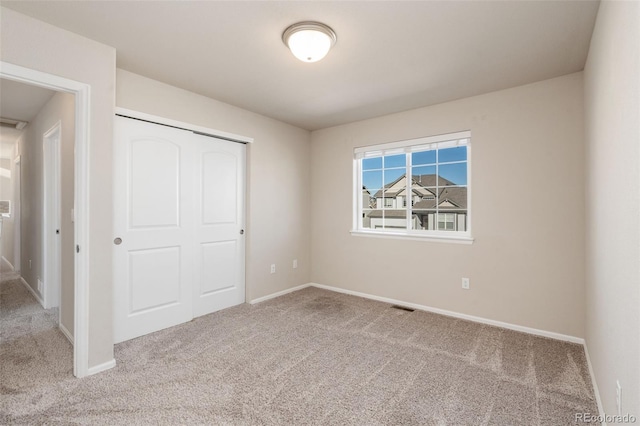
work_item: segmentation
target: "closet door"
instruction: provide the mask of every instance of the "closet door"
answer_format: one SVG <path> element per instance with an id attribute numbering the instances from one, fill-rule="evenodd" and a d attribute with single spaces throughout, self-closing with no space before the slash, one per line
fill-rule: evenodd
<path id="1" fill-rule="evenodd" d="M 243 303 L 245 299 L 245 246 L 244 242 L 245 158 L 245 145 L 200 135 L 194 134 L 193 139 L 197 154 L 196 186 L 195 252 L 194 316 L 201 316 L 228 307 Z"/>
<path id="2" fill-rule="evenodd" d="M 114 318 L 115 341 L 120 342 L 189 321 L 194 317 L 243 303 L 245 298 L 245 246 L 244 242 L 245 158 L 245 145 L 156 124 L 116 116 L 114 148 Z"/>
<path id="3" fill-rule="evenodd" d="M 191 132 L 116 116 L 114 132 L 114 300 L 114 335 L 116 343 L 189 321 L 193 316 L 193 294 L 194 222 L 193 217 L 195 194 L 193 186 L 194 147 L 190 142 Z"/>

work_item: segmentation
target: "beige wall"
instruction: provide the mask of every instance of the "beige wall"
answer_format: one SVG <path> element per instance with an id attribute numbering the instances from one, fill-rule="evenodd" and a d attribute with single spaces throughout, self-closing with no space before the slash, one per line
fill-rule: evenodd
<path id="1" fill-rule="evenodd" d="M 13 182 L 13 160 L 8 158 L 0 158 L 0 167 L 2 174 L 0 177 L 0 200 L 9 200 L 11 203 L 11 217 L 0 217 L 0 226 L 2 227 L 0 231 L 0 257 L 10 263 L 12 267 L 16 268 L 14 254 L 14 218 L 13 213 L 14 209 Z"/>
<path id="2" fill-rule="evenodd" d="M 17 150 L 21 158 L 21 275 L 34 291 L 42 296 L 38 290 L 38 278 L 46 283 L 43 273 L 44 263 L 42 255 L 43 241 L 43 169 L 43 135 L 60 121 L 61 125 L 61 278 L 61 315 L 62 325 L 73 334 L 74 250 L 73 224 L 70 215 L 74 199 L 73 172 L 73 154 L 75 138 L 75 100 L 72 94 L 57 92 L 25 129 L 22 137 L 18 143 Z M 31 268 L 28 266 L 31 259 Z"/>
<path id="3" fill-rule="evenodd" d="M 616 379 L 622 385 L 622 413 L 630 413 L 640 418 L 640 107 L 640 2 L 601 2 L 585 70 L 585 102 L 587 183 L 586 188 L 586 341 L 605 412 L 611 415 L 617 414 L 616 399 Z"/>
<path id="4" fill-rule="evenodd" d="M 310 234 L 311 200 L 309 162 L 310 149 L 309 132 L 257 114 L 122 70 L 117 69 L 117 106 L 159 116 L 254 138 L 254 143 L 247 146 L 247 196 L 246 285 L 248 301 L 263 296 L 309 282 L 310 274 Z M 277 266 L 277 274 L 270 274 L 270 266 L 274 262 Z M 292 259 L 298 259 L 298 269 L 292 269 Z M 275 202 L 284 199 L 285 203 Z"/>
<path id="5" fill-rule="evenodd" d="M 584 336 L 584 218 L 582 74 L 578 73 L 550 80 L 461 100 L 312 132 L 312 281 L 323 284 L 534 328 L 580 337 Z M 350 236 L 352 213 L 352 163 L 354 147 L 459 131 L 472 131 L 472 226 L 475 242 L 471 245 Z M 471 290 L 461 290 L 461 277 L 470 277 Z"/>
<path id="6" fill-rule="evenodd" d="M 90 116 L 89 165 L 90 197 L 89 238 L 90 243 L 89 292 L 89 367 L 97 366 L 113 359 L 112 290 L 112 257 L 111 250 L 112 228 L 112 189 L 111 174 L 113 113 L 115 101 L 115 49 L 39 21 L 5 8 L 0 9 L 0 37 L 2 41 L 0 59 L 13 64 L 56 75 L 91 85 Z"/>

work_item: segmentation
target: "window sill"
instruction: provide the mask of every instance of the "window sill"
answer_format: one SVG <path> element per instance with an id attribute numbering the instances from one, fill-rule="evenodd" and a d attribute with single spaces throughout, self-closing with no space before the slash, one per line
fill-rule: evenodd
<path id="1" fill-rule="evenodd" d="M 428 235 L 421 235 L 400 233 L 357 230 L 350 230 L 351 236 L 382 238 L 399 239 L 419 241 L 444 243 L 465 244 L 473 244 L 474 238 L 466 236 L 450 236 Z"/>

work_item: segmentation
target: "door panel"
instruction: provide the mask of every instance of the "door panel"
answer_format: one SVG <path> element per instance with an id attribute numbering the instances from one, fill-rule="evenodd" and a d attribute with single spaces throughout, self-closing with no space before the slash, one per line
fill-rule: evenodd
<path id="1" fill-rule="evenodd" d="M 116 169 L 114 173 L 114 237 L 122 238 L 122 243 L 114 246 L 114 333 L 116 343 L 188 321 L 193 317 L 193 298 L 192 293 L 193 271 L 193 220 L 188 220 L 189 215 L 193 216 L 194 198 L 191 160 L 193 153 L 189 142 L 190 132 L 116 116 L 114 132 L 114 149 Z"/>
<path id="2" fill-rule="evenodd" d="M 245 296 L 245 276 L 244 215 L 245 179 L 244 174 L 245 148 L 243 144 L 233 143 L 200 135 L 195 135 L 198 141 L 197 152 L 199 166 L 196 173 L 197 189 L 199 193 L 195 234 L 195 242 L 202 254 L 196 257 L 194 296 L 194 316 L 201 316 L 228 307 L 243 303 Z"/>
<path id="3" fill-rule="evenodd" d="M 129 204 L 130 208 L 130 223 L 132 228 L 166 226 L 178 226 L 178 213 L 180 209 L 180 147 L 172 142 L 161 139 L 147 137 L 143 139 L 133 140 L 129 143 L 131 148 L 130 159 L 131 164 L 130 171 L 131 175 Z"/>
<path id="4" fill-rule="evenodd" d="M 128 285 L 131 305 L 129 309 L 130 314 L 139 314 L 151 310 L 165 307 L 179 303 L 180 299 L 180 247 L 165 248 L 133 251 L 129 251 L 129 263 L 130 271 Z"/>
<path id="5" fill-rule="evenodd" d="M 237 178 L 238 166 L 237 162 L 239 158 L 224 152 L 206 152 L 202 154 L 202 180 L 200 185 L 203 190 L 203 209 L 202 216 L 204 225 L 212 225 L 224 223 L 231 224 L 236 224 L 237 220 L 237 195 L 239 191 Z"/>
<path id="6" fill-rule="evenodd" d="M 220 242 L 201 244 L 202 254 L 203 268 L 201 296 L 207 296 L 216 291 L 225 290 L 238 286 L 238 275 L 237 277 L 238 263 L 236 258 L 237 246 L 237 241 L 222 241 Z"/>

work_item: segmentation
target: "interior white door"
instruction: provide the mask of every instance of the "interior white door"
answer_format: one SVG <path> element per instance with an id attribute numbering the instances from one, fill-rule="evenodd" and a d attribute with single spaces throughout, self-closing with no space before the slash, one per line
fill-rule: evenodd
<path id="1" fill-rule="evenodd" d="M 245 145 L 198 134 L 188 131 L 117 116 L 115 123 L 114 216 L 115 228 L 114 253 L 114 317 L 115 341 L 120 342 L 185 322 L 193 318 L 245 302 L 245 246 L 244 241 L 245 205 Z"/>
<path id="2" fill-rule="evenodd" d="M 114 335 L 116 343 L 192 320 L 193 244 L 193 220 L 194 198 L 192 165 L 194 156 L 193 147 L 189 142 L 192 132 L 116 116 L 114 131 L 114 228 L 116 237 L 114 241 Z"/>
<path id="3" fill-rule="evenodd" d="M 61 270 L 61 237 L 60 233 L 61 227 L 60 208 L 61 200 L 61 173 L 60 169 L 61 159 L 61 135 L 62 123 L 59 121 L 43 135 L 43 196 L 43 240 L 42 248 L 44 288 L 42 294 L 45 310 L 60 306 Z"/>
<path id="4" fill-rule="evenodd" d="M 245 145 L 200 135 L 194 134 L 194 145 L 197 151 L 196 188 L 198 192 L 195 225 L 195 238 L 196 250 L 195 261 L 194 316 L 201 316 L 228 307 L 243 303 L 245 298 L 245 248 L 244 244 L 245 156 Z"/>

